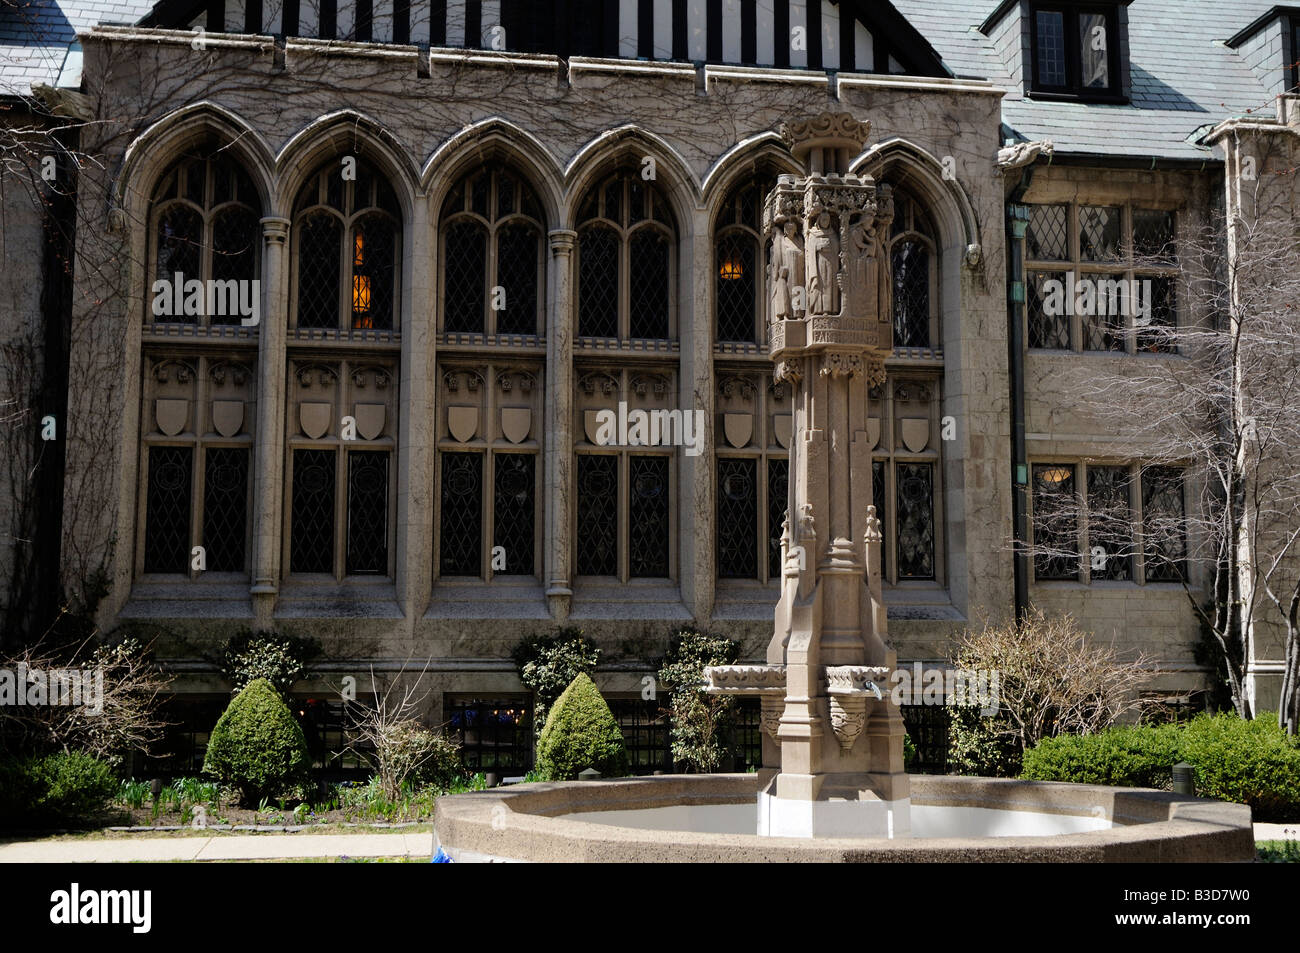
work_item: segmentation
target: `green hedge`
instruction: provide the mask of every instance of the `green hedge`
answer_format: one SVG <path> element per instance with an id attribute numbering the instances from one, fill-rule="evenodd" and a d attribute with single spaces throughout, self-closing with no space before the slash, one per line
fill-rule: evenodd
<path id="1" fill-rule="evenodd" d="M 538 742 L 536 770 L 547 780 L 573 780 L 582 771 L 590 767 L 600 771 L 605 778 L 627 775 L 628 758 L 622 733 L 607 704 L 590 678 L 585 674 L 579 674 L 563 692 L 552 707 Z"/>
<path id="2" fill-rule="evenodd" d="M 107 808 L 119 786 L 109 764 L 87 753 L 61 753 L 0 762 L 0 816 L 5 824 L 23 827 L 65 826 L 82 826 Z"/>
<path id="3" fill-rule="evenodd" d="M 1182 724 L 1115 727 L 1091 736 L 1061 736 L 1045 740 L 1025 754 L 1022 775 L 1026 779 L 1170 789 L 1172 764 L 1182 760 L 1194 766 L 1196 791 L 1202 796 L 1251 805 L 1255 821 L 1289 821 L 1300 817 L 1300 742 L 1285 735 L 1271 714 L 1263 713 L 1248 722 L 1232 714 L 1202 715 Z"/>
<path id="4" fill-rule="evenodd" d="M 239 789 L 245 805 L 256 805 L 261 798 L 273 796 L 291 784 L 306 780 L 311 761 L 303 732 L 279 694 L 267 679 L 259 678 L 252 681 L 234 698 L 213 729 L 207 747 L 203 772 Z"/>

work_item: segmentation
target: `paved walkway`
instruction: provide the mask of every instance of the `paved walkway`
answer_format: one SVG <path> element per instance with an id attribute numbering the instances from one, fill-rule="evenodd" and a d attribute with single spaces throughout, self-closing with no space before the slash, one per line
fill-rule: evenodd
<path id="1" fill-rule="evenodd" d="M 138 836 L 116 839 L 77 839 L 0 844 L 0 863 L 82 862 L 86 863 L 236 860 L 333 857 L 387 857 L 430 858 L 432 850 L 432 833 L 424 831 L 412 833 L 376 834 L 284 834 L 159 837 Z"/>

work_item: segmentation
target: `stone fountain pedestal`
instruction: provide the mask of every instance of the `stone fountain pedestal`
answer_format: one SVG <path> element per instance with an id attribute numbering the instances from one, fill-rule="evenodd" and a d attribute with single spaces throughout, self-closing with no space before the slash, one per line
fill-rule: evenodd
<path id="1" fill-rule="evenodd" d="M 762 698 L 765 771 L 772 773 L 759 795 L 759 833 L 773 836 L 905 836 L 909 831 L 909 781 L 903 767 L 903 722 L 887 691 L 897 655 L 887 646 L 880 573 L 881 529 L 872 504 L 871 444 L 867 435 L 868 389 L 885 382 L 884 362 L 893 344 L 887 238 L 894 211 L 889 188 L 848 172 L 849 161 L 865 147 L 870 126 L 847 113 L 827 114 L 785 125 L 781 134 L 806 174 L 782 177 L 764 204 L 763 223 L 769 246 L 765 300 L 775 378 L 793 388 L 793 412 L 788 509 L 782 537 L 783 575 L 766 664 L 706 668 L 707 691 Z"/>

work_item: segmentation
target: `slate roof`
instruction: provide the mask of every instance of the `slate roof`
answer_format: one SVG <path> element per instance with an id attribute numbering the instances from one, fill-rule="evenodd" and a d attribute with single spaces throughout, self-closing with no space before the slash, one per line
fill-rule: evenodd
<path id="1" fill-rule="evenodd" d="M 1128 6 L 1132 97 L 1127 106 L 1032 101 L 1014 84 L 991 40 L 976 29 L 998 7 L 998 0 L 893 0 L 894 5 L 927 39 L 955 75 L 988 79 L 1007 88 L 1002 117 L 1015 139 L 1053 139 L 1058 154 L 1196 159 L 1213 158 L 1211 151 L 1195 144 L 1198 133 L 1230 116 L 1272 113 L 1269 95 L 1262 81 L 1224 41 L 1274 5 L 1273 0 L 1135 0 Z M 98 23 L 134 23 L 154 7 L 148 0 L 0 0 L 0 95 L 26 94 L 33 83 L 74 86 L 80 83 L 80 56 L 74 33 Z"/>

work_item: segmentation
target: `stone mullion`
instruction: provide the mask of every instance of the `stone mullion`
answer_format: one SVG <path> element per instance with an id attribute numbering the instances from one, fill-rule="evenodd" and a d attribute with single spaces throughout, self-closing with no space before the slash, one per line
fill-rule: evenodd
<path id="1" fill-rule="evenodd" d="M 399 325 L 403 343 L 397 380 L 398 414 L 397 446 L 392 461 L 397 470 L 396 558 L 394 562 L 397 599 L 409 621 L 419 618 L 426 609 L 432 585 L 432 544 L 429 539 L 434 523 L 434 509 L 432 469 L 435 456 L 437 401 L 433 274 L 429 265 L 436 259 L 427 244 L 431 238 L 426 201 L 417 199 L 411 221 L 402 245 L 404 252 L 401 264 L 404 292 Z"/>
<path id="2" fill-rule="evenodd" d="M 715 491 L 717 460 L 714 413 L 716 401 L 713 344 L 714 311 L 713 304 L 713 243 L 708 209 L 695 209 L 688 238 L 682 242 L 679 260 L 687 276 L 677 284 L 686 292 L 678 296 L 686 305 L 678 308 L 677 326 L 680 343 L 679 405 L 685 414 L 703 411 L 702 453 L 694 457 L 687 456 L 683 447 L 676 452 L 680 482 L 677 518 L 680 559 L 678 573 L 682 601 L 702 625 L 712 617 L 716 593 L 716 524 L 717 512 Z"/>
<path id="3" fill-rule="evenodd" d="M 254 549 L 251 593 L 258 627 L 271 626 L 280 576 L 280 529 L 282 525 L 283 475 L 286 387 L 288 276 L 286 260 L 290 220 L 279 217 L 262 218 L 264 245 L 259 338 L 257 401 L 257 419 L 254 454 L 256 463 L 256 494 L 254 504 Z"/>
<path id="4" fill-rule="evenodd" d="M 548 608 L 557 622 L 568 618 L 572 598 L 573 438 L 573 337 L 576 319 L 573 283 L 572 256 L 577 234 L 574 230 L 559 229 L 549 232 L 550 257 L 548 262 L 546 343 L 547 357 L 544 403 L 544 488 L 545 534 L 543 562 Z"/>

